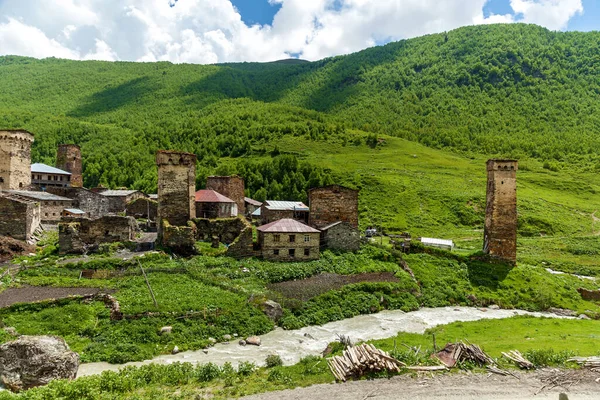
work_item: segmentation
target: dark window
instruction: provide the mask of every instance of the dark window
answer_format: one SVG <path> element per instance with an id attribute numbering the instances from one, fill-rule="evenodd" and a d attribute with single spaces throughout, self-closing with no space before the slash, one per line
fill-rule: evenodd
<path id="1" fill-rule="evenodd" d="M 310 235 L 305 235 L 304 238 L 304 242 L 310 242 Z"/>
<path id="2" fill-rule="evenodd" d="M 0 179 L 0 183 L 4 183 L 4 180 L 1 176 Z"/>
<path id="3" fill-rule="evenodd" d="M 296 241 L 295 238 L 296 240 L 296 236 L 294 235 L 289 235 L 289 241 L 292 243 Z"/>
<path id="4" fill-rule="evenodd" d="M 289 257 L 293 258 L 294 256 L 295 258 L 295 249 L 289 249 Z"/>
<path id="5" fill-rule="evenodd" d="M 273 236 L 273 241 L 276 242 L 280 242 L 280 236 L 281 235 L 277 234 Z"/>
<path id="6" fill-rule="evenodd" d="M 274 255 L 279 255 L 279 249 L 274 249 L 273 252 Z"/>
<path id="7" fill-rule="evenodd" d="M 304 251 L 304 256 L 310 256 L 310 250 L 309 248 L 305 248 Z"/>
<path id="8" fill-rule="evenodd" d="M 23 183 L 21 181 L 19 184 L 20 189 L 21 188 L 23 187 Z"/>

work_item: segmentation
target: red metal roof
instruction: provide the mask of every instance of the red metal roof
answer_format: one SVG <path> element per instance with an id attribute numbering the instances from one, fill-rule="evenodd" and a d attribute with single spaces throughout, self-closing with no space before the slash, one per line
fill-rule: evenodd
<path id="1" fill-rule="evenodd" d="M 234 201 L 223 195 L 213 190 L 203 189 L 205 190 L 200 190 L 195 193 L 195 202 L 212 203 L 235 203 Z"/>
<path id="2" fill-rule="evenodd" d="M 320 231 L 293 219 L 282 219 L 259 227 L 256 229 L 262 232 L 279 233 L 319 233 Z"/>

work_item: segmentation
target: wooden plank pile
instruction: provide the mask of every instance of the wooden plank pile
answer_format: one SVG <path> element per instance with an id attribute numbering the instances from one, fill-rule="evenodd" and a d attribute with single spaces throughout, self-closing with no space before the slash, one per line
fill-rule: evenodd
<path id="1" fill-rule="evenodd" d="M 448 343 L 444 349 L 434 355 L 447 367 L 451 368 L 455 366 L 458 361 L 471 361 L 476 363 L 481 366 L 490 365 L 495 365 L 495 361 L 481 349 L 478 345 L 472 344 L 466 344 L 463 342 L 459 342 L 455 343 Z"/>
<path id="2" fill-rule="evenodd" d="M 380 350 L 369 344 L 362 344 L 362 345 L 351 347 L 345 350 L 342 356 L 336 356 L 329 359 L 328 364 L 331 371 L 337 380 L 345 382 L 348 378 L 359 377 L 367 373 L 387 371 L 390 372 L 399 372 L 401 367 L 405 367 L 405 364 L 395 359 L 384 351 Z"/>
<path id="3" fill-rule="evenodd" d="M 502 355 L 508 359 L 514 362 L 522 369 L 535 369 L 535 367 L 533 363 L 528 360 L 517 350 L 513 350 L 506 353 L 502 351 Z"/>
<path id="4" fill-rule="evenodd" d="M 567 360 L 569 362 L 575 362 L 580 365 L 587 368 L 600 368 L 600 357 L 596 356 L 592 356 L 594 357 L 574 357 Z"/>

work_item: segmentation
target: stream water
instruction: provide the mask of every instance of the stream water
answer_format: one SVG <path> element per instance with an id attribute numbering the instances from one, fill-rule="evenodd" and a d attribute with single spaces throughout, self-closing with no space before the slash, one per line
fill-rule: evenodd
<path id="1" fill-rule="evenodd" d="M 382 339 L 394 336 L 399 332 L 422 333 L 429 328 L 458 321 L 474 321 L 484 319 L 501 319 L 519 315 L 529 315 L 539 317 L 566 318 L 550 313 L 538 313 L 515 310 L 461 307 L 445 307 L 441 308 L 426 308 L 406 313 L 398 310 L 381 312 L 376 314 L 363 315 L 348 319 L 329 323 L 322 326 L 313 326 L 287 331 L 280 328 L 261 336 L 261 346 L 240 346 L 237 339 L 229 343 L 219 343 L 205 351 L 201 350 L 184 352 L 174 355 L 162 355 L 150 360 L 117 365 L 102 362 L 81 364 L 78 371 L 78 377 L 100 373 L 106 370 L 118 370 L 124 366 L 157 363 L 167 364 L 176 362 L 207 363 L 211 362 L 220 365 L 229 362 L 234 366 L 245 361 L 263 365 L 267 356 L 271 354 L 279 354 L 285 366 L 297 363 L 302 357 L 321 354 L 328 344 L 338 339 L 338 334 L 349 336 L 353 342 L 364 340 Z"/>

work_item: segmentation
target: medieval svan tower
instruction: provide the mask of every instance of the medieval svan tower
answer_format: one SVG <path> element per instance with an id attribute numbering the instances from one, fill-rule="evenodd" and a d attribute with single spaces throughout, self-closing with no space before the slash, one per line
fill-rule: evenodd
<path id="1" fill-rule="evenodd" d="M 79 188 L 83 187 L 82 162 L 82 159 L 80 147 L 74 144 L 63 144 L 58 146 L 56 160 L 56 167 L 65 171 L 71 173 L 70 182 L 71 187 Z"/>
<path id="2" fill-rule="evenodd" d="M 31 146 L 34 140 L 33 134 L 24 130 L 0 130 L 0 190 L 28 190 L 31 184 Z"/>
<path id="3" fill-rule="evenodd" d="M 516 263 L 517 218 L 516 175 L 518 164 L 517 160 L 501 160 L 493 159 L 487 161 L 487 201 L 484 234 L 484 252 L 494 258 L 514 264 Z"/>

